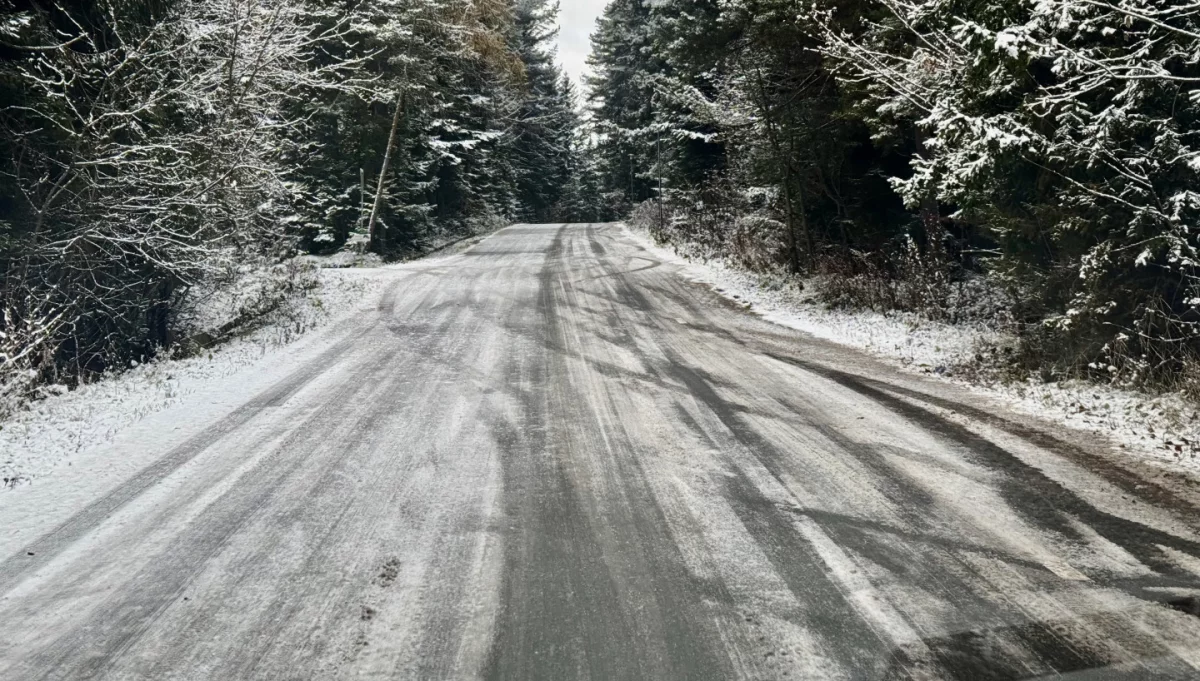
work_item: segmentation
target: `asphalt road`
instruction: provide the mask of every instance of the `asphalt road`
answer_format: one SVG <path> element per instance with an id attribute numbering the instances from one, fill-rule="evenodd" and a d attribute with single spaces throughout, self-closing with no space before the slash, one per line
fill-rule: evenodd
<path id="1" fill-rule="evenodd" d="M 892 371 L 861 356 L 768 324 L 683 278 L 612 226 L 514 226 L 455 257 L 404 267 L 377 309 L 322 356 L 179 446 L 0 564 L 0 679 L 12 679 L 770 679 L 1200 678 L 1200 611 L 1188 596 L 1200 593 L 1200 515 L 1194 493 L 1117 460 L 1072 436 L 980 404 L 952 387 Z"/>

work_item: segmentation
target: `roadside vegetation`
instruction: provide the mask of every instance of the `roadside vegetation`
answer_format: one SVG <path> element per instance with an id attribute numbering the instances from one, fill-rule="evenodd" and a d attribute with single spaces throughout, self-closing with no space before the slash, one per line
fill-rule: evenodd
<path id="1" fill-rule="evenodd" d="M 1014 2 L 963 2 L 959 0 L 737 0 L 722 2 L 614 0 L 594 35 L 590 107 L 595 142 L 589 171 L 602 186 L 597 210 L 630 216 L 659 240 L 696 254 L 720 257 L 748 270 L 780 275 L 831 308 L 914 313 L 939 322 L 968 322 L 1004 326 L 1013 342 L 973 353 L 977 371 L 1054 382 L 1072 378 L 1200 398 L 1200 297 L 1196 253 L 1200 233 L 1200 7 L 1181 0 L 1022 0 Z"/>
<path id="2" fill-rule="evenodd" d="M 0 418 L 36 396 L 72 387 L 168 353 L 196 351 L 316 296 L 319 279 L 301 254 L 332 255 L 344 263 L 404 258 L 518 220 L 571 219 L 576 151 L 575 94 L 553 59 L 556 7 L 545 0 L 144 0 L 56 2 L 0 0 Z"/>

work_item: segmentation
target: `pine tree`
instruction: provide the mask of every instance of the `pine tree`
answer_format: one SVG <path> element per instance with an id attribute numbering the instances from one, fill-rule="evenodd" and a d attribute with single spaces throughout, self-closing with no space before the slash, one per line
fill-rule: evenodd
<path id="1" fill-rule="evenodd" d="M 538 223 L 548 220 L 567 179 L 571 138 L 575 121 L 569 101 L 564 99 L 562 89 L 562 74 L 556 62 L 552 44 L 557 35 L 556 25 L 558 6 L 543 0 L 520 0 L 517 5 L 515 26 L 516 34 L 515 43 L 525 70 L 526 84 L 523 99 L 513 129 L 512 157 L 516 178 L 521 219 Z"/>

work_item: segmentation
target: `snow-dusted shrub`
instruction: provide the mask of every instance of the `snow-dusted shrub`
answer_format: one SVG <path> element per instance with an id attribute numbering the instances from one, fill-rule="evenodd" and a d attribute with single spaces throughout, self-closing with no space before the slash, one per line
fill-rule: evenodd
<path id="1" fill-rule="evenodd" d="M 8 309 L 4 309 L 0 331 L 0 420 L 4 419 L 18 409 L 21 404 L 34 394 L 38 386 L 54 377 L 45 374 L 54 367 L 52 360 L 55 338 L 62 321 L 62 314 L 44 304 L 31 306 L 37 313 L 18 315 Z"/>
<path id="2" fill-rule="evenodd" d="M 656 198 L 643 202 L 634 208 L 629 219 L 632 224 L 647 231 L 660 243 L 670 243 L 687 256 L 705 259 L 729 259 L 738 266 L 756 272 L 772 272 L 787 266 L 790 250 L 787 228 L 769 201 L 758 192 L 741 191 L 728 177 L 714 177 L 708 184 L 692 189 L 664 189 L 661 199 Z"/>
<path id="3" fill-rule="evenodd" d="M 818 257 L 815 269 L 819 297 L 829 306 L 850 309 L 868 309 L 880 312 L 895 310 L 920 313 L 932 319 L 942 320 L 958 317 L 951 302 L 952 283 L 947 268 L 928 253 L 921 250 L 912 239 L 906 239 L 890 248 L 868 253 L 850 249 L 832 249 Z"/>
<path id="4" fill-rule="evenodd" d="M 903 309 L 899 300 L 894 270 L 883 253 L 867 253 L 855 250 L 837 250 L 821 254 L 814 266 L 815 287 L 819 299 L 831 308 L 883 311 Z"/>
<path id="5" fill-rule="evenodd" d="M 665 233 L 660 227 L 658 204 L 653 201 L 642 201 L 641 205 L 637 204 L 629 214 L 629 223 L 638 229 L 646 230 L 649 235 L 654 237 L 654 241 L 661 243 L 670 243 Z"/>
<path id="6" fill-rule="evenodd" d="M 292 258 L 281 263 L 252 259 L 225 268 L 211 275 L 189 292 L 176 309 L 172 328 L 175 341 L 185 353 L 204 349 L 234 336 L 239 336 L 268 324 L 301 332 L 308 325 L 307 312 L 310 297 L 320 287 L 319 268 L 310 258 Z"/>
<path id="7" fill-rule="evenodd" d="M 776 271 L 784 267 L 788 260 L 787 226 L 773 217 L 759 213 L 740 216 L 735 219 L 730 233 L 728 254 L 740 266 L 753 272 L 769 272 Z"/>

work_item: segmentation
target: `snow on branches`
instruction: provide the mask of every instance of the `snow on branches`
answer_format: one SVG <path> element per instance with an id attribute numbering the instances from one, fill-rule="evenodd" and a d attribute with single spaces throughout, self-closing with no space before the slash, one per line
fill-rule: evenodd
<path id="1" fill-rule="evenodd" d="M 832 9 L 815 9 L 812 14 L 823 39 L 822 51 L 846 86 L 864 93 L 866 116 L 880 136 L 894 135 L 906 120 L 923 133 L 926 152 L 912 162 L 913 175 L 893 182 L 910 206 L 932 193 L 940 202 L 958 207 L 957 219 L 985 226 L 1004 243 L 1006 256 L 997 266 L 1023 272 L 1027 288 L 1035 281 L 1059 291 L 1038 290 L 1039 297 L 1065 294 L 1062 311 L 1047 321 L 1060 331 L 1089 339 L 1084 354 L 1111 351 L 1115 336 L 1140 338 L 1134 356 L 1145 359 L 1141 370 L 1159 371 L 1179 358 L 1182 345 L 1197 351 L 1198 248 L 1200 120 L 1200 5 L 1182 0 L 1039 0 L 973 5 L 943 0 L 874 0 L 874 18 L 846 26 Z"/>
<path id="2" fill-rule="evenodd" d="M 575 121 L 571 96 L 544 44 L 551 38 L 557 5 L 546 0 L 369 0 L 345 3 L 286 0 L 141 0 L 110 3 L 18 3 L 0 0 L 0 155 L 0 297 L 0 387 L 14 385 L 22 361 L 44 381 L 70 380 L 152 355 L 173 343 L 176 310 L 191 288 L 208 285 L 232 270 L 276 262 L 298 247 L 325 252 L 369 239 L 372 250 L 395 254 L 517 216 L 521 203 L 537 202 L 536 210 L 547 215 L 562 192 Z"/>
<path id="3" fill-rule="evenodd" d="M 18 13 L 9 18 L 0 82 L 6 104 L 0 112 L 0 142 L 12 161 L 0 180 L 16 205 L 11 211 L 4 253 L 4 328 L 9 345 L 21 336 L 26 347 L 7 349 L 0 370 L 5 377 L 19 370 L 18 357 L 39 356 L 38 371 L 56 373 L 64 353 L 79 367 L 98 369 L 169 342 L 169 309 L 181 292 L 247 250 L 277 242 L 292 200 L 282 153 L 287 139 L 300 136 L 307 121 L 288 110 L 295 98 L 316 90 L 353 91 L 363 86 L 355 60 L 327 60 L 319 46 L 342 38 L 346 25 L 331 14 L 296 0 L 180 0 L 159 16 L 148 16 L 125 4 L 105 4 L 97 16 L 62 7 Z"/>

